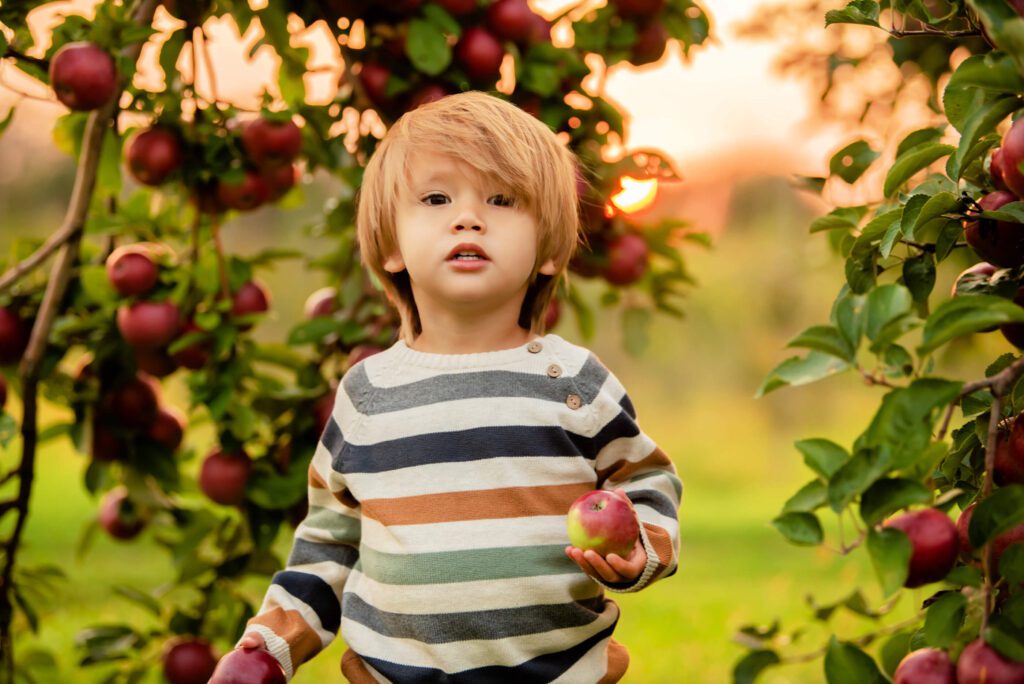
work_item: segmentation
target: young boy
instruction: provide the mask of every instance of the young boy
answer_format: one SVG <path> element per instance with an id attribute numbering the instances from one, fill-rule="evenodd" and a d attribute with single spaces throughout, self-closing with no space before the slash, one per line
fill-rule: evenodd
<path id="1" fill-rule="evenodd" d="M 676 571 L 681 484 L 669 459 L 637 426 L 634 409 L 619 381 L 591 352 L 543 330 L 545 311 L 578 241 L 575 157 L 544 124 L 500 98 L 470 91 L 407 112 L 390 130 L 367 166 L 360 193 L 357 222 L 362 261 L 378 278 L 402 316 L 401 339 L 389 349 L 355 364 L 340 381 L 333 412 L 309 469 L 309 515 L 297 529 L 287 568 L 274 576 L 259 614 L 251 619 L 239 647 L 269 649 L 289 674 L 331 642 L 340 629 L 348 647 L 340 667 L 351 682 L 616 682 L 625 673 L 629 653 L 611 637 L 620 611 L 603 591 L 634 592 Z M 632 501 L 642 536 L 626 559 L 567 546 L 566 515 L 575 498 L 595 488 L 614 490 Z"/>

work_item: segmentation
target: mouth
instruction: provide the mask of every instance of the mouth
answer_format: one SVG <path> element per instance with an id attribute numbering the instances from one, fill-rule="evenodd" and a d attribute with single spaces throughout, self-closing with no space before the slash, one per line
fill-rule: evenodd
<path id="1" fill-rule="evenodd" d="M 447 258 L 448 261 L 485 261 L 489 260 L 487 254 L 480 246 L 469 243 L 461 243 L 452 249 Z"/>

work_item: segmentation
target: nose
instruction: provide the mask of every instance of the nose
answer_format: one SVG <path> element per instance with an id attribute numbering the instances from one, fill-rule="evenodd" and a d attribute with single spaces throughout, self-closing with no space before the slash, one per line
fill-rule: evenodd
<path id="1" fill-rule="evenodd" d="M 452 232 L 456 233 L 469 230 L 475 231 L 479 233 L 486 233 L 486 226 L 480 211 L 475 204 L 466 202 L 461 207 L 451 225 Z"/>

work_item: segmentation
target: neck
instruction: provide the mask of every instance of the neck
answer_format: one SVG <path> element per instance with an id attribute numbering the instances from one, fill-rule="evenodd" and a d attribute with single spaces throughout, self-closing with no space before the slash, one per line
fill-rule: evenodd
<path id="1" fill-rule="evenodd" d="M 430 353 L 461 354 L 495 351 L 517 347 L 531 340 L 535 335 L 517 324 L 518 306 L 514 316 L 510 318 L 507 312 L 498 311 L 480 312 L 472 314 L 438 311 L 427 314 L 421 309 L 420 314 L 422 331 L 409 346 L 416 350 Z"/>

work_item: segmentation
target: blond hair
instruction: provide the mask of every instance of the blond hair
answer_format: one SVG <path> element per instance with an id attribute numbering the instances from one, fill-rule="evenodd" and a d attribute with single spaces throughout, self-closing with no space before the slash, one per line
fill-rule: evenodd
<path id="1" fill-rule="evenodd" d="M 576 157 L 545 124 L 506 100 L 480 92 L 472 91 L 448 96 L 405 113 L 387 133 L 367 164 L 357 196 L 357 235 L 363 264 L 375 275 L 401 316 L 401 337 L 409 344 L 422 330 L 407 271 L 394 274 L 383 269 L 384 260 L 397 251 L 396 217 L 398 201 L 408 190 L 408 161 L 418 151 L 449 155 L 472 166 L 486 181 L 499 182 L 510 189 L 537 223 L 537 257 L 517 323 L 535 334 L 544 334 L 546 312 L 560 282 L 568 278 L 567 266 L 579 242 L 579 225 Z M 551 259 L 557 268 L 555 276 L 540 274 L 539 267 Z"/>

